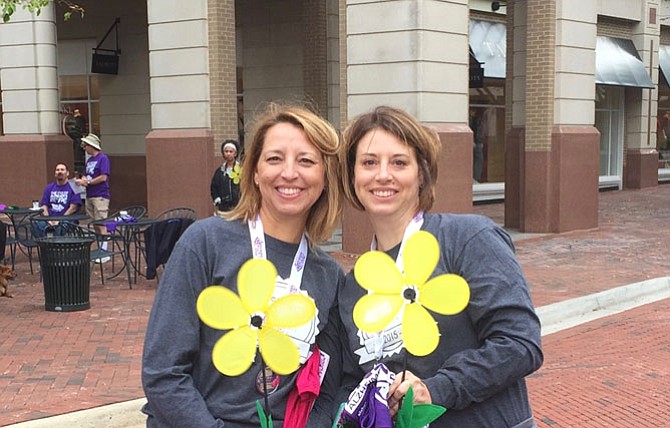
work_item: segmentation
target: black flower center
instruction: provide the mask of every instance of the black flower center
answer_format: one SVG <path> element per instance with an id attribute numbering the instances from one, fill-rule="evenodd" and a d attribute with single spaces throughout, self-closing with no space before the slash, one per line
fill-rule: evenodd
<path id="1" fill-rule="evenodd" d="M 413 288 L 407 287 L 403 292 L 403 297 L 407 300 L 411 302 L 414 302 L 416 299 L 416 292 Z"/>
<path id="2" fill-rule="evenodd" d="M 253 315 L 250 322 L 252 326 L 260 329 L 262 326 L 263 322 L 263 318 L 259 315 Z"/>

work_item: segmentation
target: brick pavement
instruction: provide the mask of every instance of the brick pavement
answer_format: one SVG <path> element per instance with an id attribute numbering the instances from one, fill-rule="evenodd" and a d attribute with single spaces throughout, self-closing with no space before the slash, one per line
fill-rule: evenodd
<path id="1" fill-rule="evenodd" d="M 44 312 L 42 286 L 37 275 L 30 275 L 25 260 L 17 268 L 20 277 L 11 284 L 15 299 L 0 299 L 0 426 L 143 397 L 139 378 L 142 341 L 157 282 L 142 280 L 131 291 L 122 277 L 101 285 L 98 272 L 93 272 L 90 310 L 72 313 Z M 662 301 L 548 336 L 545 340 L 546 363 L 540 371 L 529 379 L 530 395 L 540 427 L 557 428 L 603 426 L 668 426 L 668 388 L 660 382 L 667 374 L 670 334 L 667 328 L 668 301 Z M 670 185 L 639 191 L 604 192 L 600 196 L 600 224 L 598 229 L 516 240 L 518 257 L 528 276 L 534 301 L 539 306 L 651 278 L 670 276 L 670 263 L 667 256 L 670 246 Z M 477 205 L 474 210 L 502 223 L 502 204 Z M 351 268 L 356 256 L 336 251 L 335 255 L 345 268 Z"/>
<path id="2" fill-rule="evenodd" d="M 599 428 L 604 427 L 617 428 L 670 427 L 670 384 L 667 380 L 670 376 L 670 300 L 666 300 L 639 307 L 614 316 L 604 318 L 544 337 L 543 342 L 545 361 L 542 368 L 528 378 L 528 386 L 535 417 L 539 428 Z"/>

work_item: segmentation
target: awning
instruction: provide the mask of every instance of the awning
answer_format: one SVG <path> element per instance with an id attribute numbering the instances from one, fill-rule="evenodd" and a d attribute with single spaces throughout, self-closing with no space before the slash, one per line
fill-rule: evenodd
<path id="1" fill-rule="evenodd" d="M 596 83 L 609 85 L 628 86 L 646 88 L 653 88 L 655 87 L 647 71 L 638 54 L 632 41 L 624 39 L 610 37 L 598 36 L 596 50 Z"/>
<path id="2" fill-rule="evenodd" d="M 659 50 L 659 63 L 660 69 L 664 76 L 667 82 L 670 82 L 670 46 L 666 45 L 660 45 Z"/>
<path id="3" fill-rule="evenodd" d="M 484 70 L 484 76 L 491 78 L 505 78 L 506 70 L 506 25 L 501 23 L 477 20 L 470 20 L 469 40 L 470 48 L 477 61 L 481 63 Z"/>

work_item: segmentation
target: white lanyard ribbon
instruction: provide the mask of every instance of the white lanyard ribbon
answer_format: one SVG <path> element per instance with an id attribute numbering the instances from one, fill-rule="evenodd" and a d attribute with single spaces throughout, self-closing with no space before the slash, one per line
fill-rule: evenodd
<path id="1" fill-rule="evenodd" d="M 264 231 L 260 215 L 258 215 L 255 220 L 250 220 L 248 223 L 251 240 L 253 257 L 257 259 L 267 259 L 267 253 L 266 249 Z M 291 267 L 291 272 L 288 281 L 294 287 L 300 288 L 306 260 L 307 258 L 308 246 L 305 234 L 303 232 L 300 243 Z"/>
<path id="2" fill-rule="evenodd" d="M 289 277 L 286 281 L 278 274 L 275 290 L 273 296 L 273 300 L 287 294 L 302 293 L 309 297 L 307 293 L 301 290 L 301 283 L 307 257 L 308 247 L 306 236 L 303 232 L 299 246 L 291 266 L 291 272 Z M 281 330 L 292 338 L 298 348 L 300 355 L 300 361 L 303 365 L 311 355 L 311 346 L 315 341 L 316 336 L 319 332 L 318 323 L 318 307 L 314 318 L 308 323 L 302 326 L 294 328 L 282 328 Z M 252 254 L 255 259 L 267 259 L 264 230 L 260 216 L 257 216 L 255 220 L 248 221 L 252 247 Z"/>
<path id="3" fill-rule="evenodd" d="M 404 233 L 396 260 L 396 266 L 400 272 L 404 273 L 404 264 L 402 258 L 406 241 L 415 233 L 420 230 L 424 220 L 424 211 L 419 211 L 411 220 L 405 229 Z M 377 241 L 376 236 L 374 236 L 371 243 L 370 248 L 371 251 L 375 251 L 377 248 Z"/>
<path id="4" fill-rule="evenodd" d="M 395 353 L 399 353 L 402 346 L 400 346 L 401 331 L 401 322 L 404 311 L 404 306 L 392 321 L 380 332 L 368 335 L 368 338 L 363 341 L 364 348 L 355 352 L 361 356 L 359 363 L 362 364 L 373 359 L 378 360 L 385 356 L 389 356 Z M 396 260 L 396 266 L 401 273 L 404 273 L 403 254 L 406 242 L 412 235 L 420 230 L 424 220 L 424 211 L 419 211 L 411 220 L 405 229 Z M 378 245 L 376 237 L 373 237 L 370 247 L 371 251 L 375 251 Z M 388 342 L 385 344 L 385 336 L 389 337 Z M 395 331 L 398 334 L 384 334 Z M 363 337 L 361 332 L 359 336 Z"/>

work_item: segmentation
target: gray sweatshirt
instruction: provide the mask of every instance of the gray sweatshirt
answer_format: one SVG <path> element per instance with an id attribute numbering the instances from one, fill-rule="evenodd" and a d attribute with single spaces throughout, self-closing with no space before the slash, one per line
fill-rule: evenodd
<path id="1" fill-rule="evenodd" d="M 148 402 L 142 410 L 148 415 L 147 427 L 217 427 L 236 428 L 260 426 L 256 409 L 256 400 L 264 401 L 257 385 L 261 365 L 258 357 L 247 372 L 239 376 L 229 377 L 217 371 L 211 360 L 213 346 L 227 331 L 212 329 L 201 322 L 196 312 L 196 301 L 200 292 L 209 285 L 223 285 L 237 293 L 237 273 L 244 262 L 252 258 L 250 236 L 247 224 L 239 221 L 227 221 L 216 216 L 196 222 L 188 228 L 175 247 L 158 286 L 145 337 L 142 373 L 143 386 Z M 309 250 L 300 288 L 316 301 L 318 312 L 318 335 L 316 340 L 322 350 L 329 354 L 338 352 L 337 326 L 329 321 L 329 317 L 336 317 L 337 286 L 343 282 L 344 274 L 336 261 L 317 248 Z M 266 235 L 267 259 L 274 263 L 281 278 L 288 278 L 298 245 L 285 243 Z M 275 428 L 282 427 L 287 398 L 295 382 L 295 374 L 280 377 L 277 388 L 268 396 Z M 334 382 L 333 378 L 327 378 L 322 387 L 324 391 L 311 414 L 308 427 L 330 426 L 331 408 L 323 409 L 320 403 L 330 401 L 325 395 L 335 389 L 327 382 Z"/>
<path id="2" fill-rule="evenodd" d="M 432 233 L 438 240 L 441 252 L 434 276 L 446 273 L 455 273 L 465 278 L 471 290 L 470 302 L 464 311 L 454 316 L 444 316 L 431 312 L 441 333 L 438 348 L 426 357 L 407 356 L 407 369 L 423 380 L 430 392 L 433 403 L 446 407 L 448 411 L 436 421 L 430 424 L 431 428 L 479 428 L 528 427 L 534 426 L 524 378 L 539 368 L 542 362 L 540 323 L 532 304 L 527 283 L 522 270 L 515 258 L 512 240 L 504 230 L 485 217 L 472 215 L 426 214 L 422 229 Z M 353 384 L 357 384 L 376 362 L 372 336 L 361 334 L 353 322 L 351 312 L 356 302 L 366 292 L 356 282 L 352 273 L 348 273 L 339 297 L 340 314 L 346 331 L 344 358 L 345 386 L 338 397 L 341 401 Z M 384 332 L 383 353 L 380 360 L 394 372 L 401 373 L 406 352 L 402 346 L 402 339 L 399 327 Z M 395 260 L 399 246 L 387 253 Z"/>

